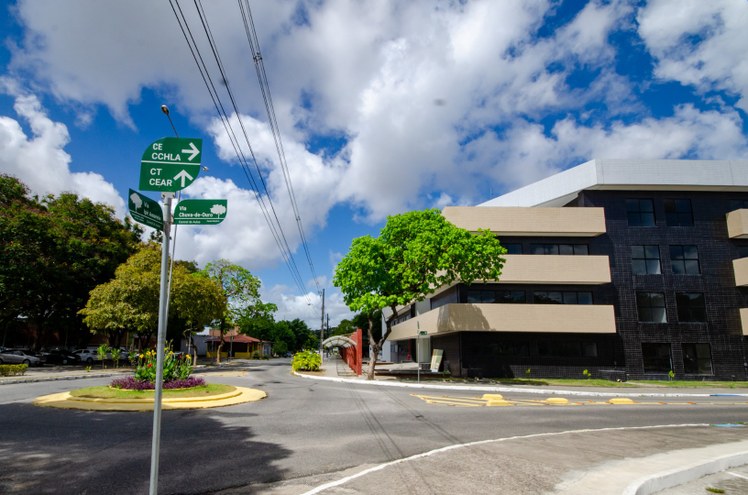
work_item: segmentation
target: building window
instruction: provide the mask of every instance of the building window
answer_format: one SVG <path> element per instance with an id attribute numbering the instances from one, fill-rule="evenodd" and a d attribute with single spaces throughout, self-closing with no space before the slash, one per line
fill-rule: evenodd
<path id="1" fill-rule="evenodd" d="M 660 254 L 658 246 L 654 245 L 631 245 L 632 269 L 633 273 L 637 275 L 652 274 L 661 274 Z"/>
<path id="2" fill-rule="evenodd" d="M 524 290 L 476 290 L 475 289 L 467 291 L 467 303 L 526 303 L 526 295 Z"/>
<path id="3" fill-rule="evenodd" d="M 706 322 L 706 311 L 704 293 L 690 292 L 688 293 L 676 293 L 676 300 L 678 311 L 678 319 L 682 322 Z"/>
<path id="4" fill-rule="evenodd" d="M 672 370 L 671 351 L 671 345 L 666 343 L 641 343 L 642 348 L 643 366 L 645 372 L 667 372 Z"/>
<path id="5" fill-rule="evenodd" d="M 511 243 L 507 244 L 502 244 L 503 247 L 507 250 L 507 254 L 522 254 L 523 251 L 521 243 Z"/>
<path id="6" fill-rule="evenodd" d="M 535 291 L 533 294 L 533 301 L 537 304 L 592 304 L 592 293 L 588 291 Z"/>
<path id="7" fill-rule="evenodd" d="M 700 274 L 699 257 L 698 250 L 695 245 L 675 245 L 670 247 L 670 255 L 673 273 L 677 274 L 696 275 Z"/>
<path id="8" fill-rule="evenodd" d="M 664 202 L 666 218 L 666 222 L 668 226 L 693 226 L 693 218 L 691 202 L 689 199 L 665 199 Z"/>
<path id="9" fill-rule="evenodd" d="M 698 374 L 704 374 L 711 375 L 713 372 L 710 345 L 703 343 L 682 343 L 684 366 L 685 373 Z"/>
<path id="10" fill-rule="evenodd" d="M 655 226 L 655 219 L 653 201 L 652 199 L 627 199 L 626 202 L 627 217 L 629 226 Z"/>
<path id="11" fill-rule="evenodd" d="M 667 321 L 665 308 L 664 293 L 649 292 L 637 292 L 637 301 L 638 317 L 640 322 L 664 323 L 668 322 Z"/>
<path id="12" fill-rule="evenodd" d="M 588 255 L 589 253 L 588 245 L 584 244 L 530 244 L 530 254 L 539 255 Z"/>

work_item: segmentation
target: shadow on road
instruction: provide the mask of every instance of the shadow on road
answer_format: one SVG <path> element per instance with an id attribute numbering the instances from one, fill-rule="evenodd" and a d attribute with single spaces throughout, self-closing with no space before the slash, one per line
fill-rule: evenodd
<path id="1" fill-rule="evenodd" d="M 131 494 L 148 492 L 150 473 L 153 414 L 139 413 L 94 412 L 40 408 L 27 404 L 0 404 L 0 493 Z M 227 408 L 225 416 L 219 411 L 163 411 L 158 489 L 161 494 L 204 493 L 230 487 L 279 481 L 284 472 L 273 465 L 289 455 L 289 451 L 274 444 L 254 441 L 254 430 L 260 430 L 262 418 L 254 414 L 244 412 L 238 407 Z M 246 423 L 258 422 L 255 427 L 240 427 L 227 425 L 238 413 Z"/>

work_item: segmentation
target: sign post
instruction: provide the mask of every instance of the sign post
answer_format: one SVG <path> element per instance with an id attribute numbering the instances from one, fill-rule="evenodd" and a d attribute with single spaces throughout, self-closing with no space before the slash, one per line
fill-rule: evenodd
<path id="1" fill-rule="evenodd" d="M 163 138 L 150 144 L 143 154 L 141 159 L 140 190 L 162 191 L 163 207 L 163 235 L 160 281 L 159 316 L 157 344 L 157 362 L 154 403 L 151 468 L 149 491 L 150 495 L 157 495 L 163 386 L 164 349 L 168 311 L 168 258 L 170 238 L 172 201 L 176 192 L 188 187 L 197 177 L 200 171 L 202 140 L 193 138 Z"/>
<path id="2" fill-rule="evenodd" d="M 417 339 L 416 344 L 416 351 L 417 373 L 417 382 L 420 383 L 421 356 L 422 352 L 422 347 L 423 345 L 422 340 L 428 340 L 428 332 L 424 330 L 419 330 Z"/>

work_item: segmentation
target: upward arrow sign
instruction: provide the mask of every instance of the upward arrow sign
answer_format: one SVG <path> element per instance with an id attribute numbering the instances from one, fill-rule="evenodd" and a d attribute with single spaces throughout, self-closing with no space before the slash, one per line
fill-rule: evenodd
<path id="1" fill-rule="evenodd" d="M 189 148 L 180 150 L 183 153 L 190 153 L 190 155 L 187 159 L 191 162 L 200 152 L 200 148 L 199 150 L 191 140 L 189 143 Z"/>
<path id="2" fill-rule="evenodd" d="M 174 176 L 175 181 L 176 180 L 181 180 L 181 188 L 187 187 L 185 183 L 188 179 L 190 182 L 194 180 L 192 176 L 188 174 L 186 170 L 181 170 L 178 174 Z"/>
<path id="3" fill-rule="evenodd" d="M 202 154 L 202 138 L 162 138 L 150 144 L 143 153 L 141 161 L 140 189 L 147 191 L 175 192 L 183 189 L 193 183 L 200 173 L 200 166 Z"/>

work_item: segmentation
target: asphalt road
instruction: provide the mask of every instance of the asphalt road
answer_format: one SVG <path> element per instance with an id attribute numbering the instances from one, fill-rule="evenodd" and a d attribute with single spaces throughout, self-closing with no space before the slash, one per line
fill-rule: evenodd
<path id="1" fill-rule="evenodd" d="M 406 389 L 318 381 L 291 376 L 287 360 L 275 360 L 253 365 L 245 376 L 216 375 L 212 381 L 266 390 L 267 400 L 224 408 L 192 411 L 165 411 L 163 415 L 160 461 L 159 494 L 239 493 L 299 493 L 357 470 L 451 445 L 532 434 L 618 427 L 696 423 L 732 423 L 748 421 L 748 407 L 731 405 L 728 397 L 693 406 L 617 406 L 468 408 L 431 404 L 413 395 L 423 392 Z M 148 493 L 152 419 L 151 413 L 108 413 L 38 408 L 30 403 L 36 396 L 105 382 L 109 379 L 88 379 L 72 381 L 6 385 L 0 386 L 0 493 L 17 494 L 125 494 Z M 431 493 L 427 474 L 398 476 L 396 485 L 398 493 Z M 486 452 L 481 449 L 462 453 L 461 462 L 486 463 Z M 476 391 L 458 395 L 479 395 Z"/>

